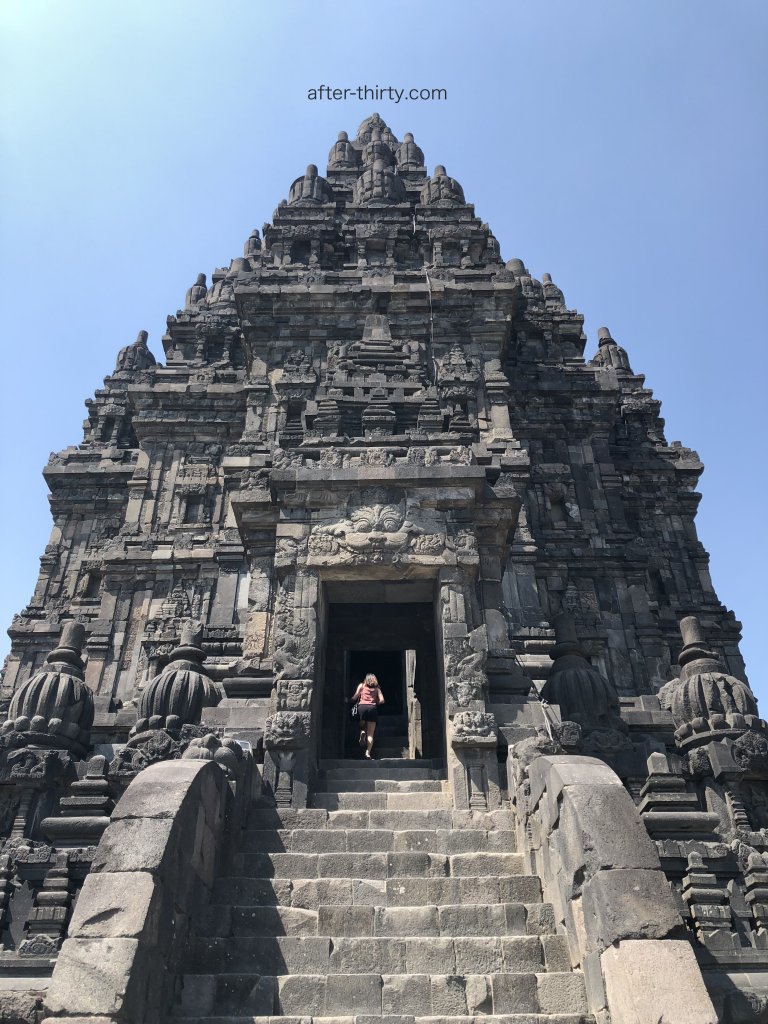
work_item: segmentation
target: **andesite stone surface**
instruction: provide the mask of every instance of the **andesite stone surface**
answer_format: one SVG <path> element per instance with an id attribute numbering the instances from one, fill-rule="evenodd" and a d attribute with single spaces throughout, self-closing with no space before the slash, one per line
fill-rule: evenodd
<path id="1" fill-rule="evenodd" d="M 33 596 L 12 622 L 0 694 L 0 1019 L 137 1022 L 283 1017 L 411 1024 L 418 1018 L 504 1017 L 504 1022 L 742 1024 L 768 1015 L 768 731 L 744 676 L 737 619 L 717 599 L 694 524 L 702 466 L 695 451 L 666 438 L 659 403 L 609 328 L 600 328 L 589 353 L 582 320 L 547 273 L 536 279 L 520 259 L 503 260 L 499 243 L 444 165 L 431 167 L 410 132 L 400 140 L 376 113 L 332 145 L 324 174 L 314 162 L 294 178 L 273 216 L 226 267 L 198 275 L 162 335 L 163 363 L 150 352 L 147 332 L 115 341 L 116 366 L 87 404 L 83 441 L 52 455 L 45 469 L 54 524 Z M 362 757 L 346 703 L 363 670 L 380 674 L 384 695 L 371 764 Z M 636 998 L 653 981 L 654 1000 Z"/>

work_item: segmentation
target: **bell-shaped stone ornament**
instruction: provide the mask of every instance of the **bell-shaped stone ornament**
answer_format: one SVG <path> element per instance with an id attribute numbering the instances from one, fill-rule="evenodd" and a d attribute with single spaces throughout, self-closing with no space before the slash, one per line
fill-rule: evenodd
<path id="1" fill-rule="evenodd" d="M 342 130 L 339 134 L 336 142 L 331 149 L 328 156 L 328 171 L 347 170 L 354 169 L 358 167 L 360 160 L 360 156 L 359 152 L 349 140 L 346 132 Z"/>
<path id="2" fill-rule="evenodd" d="M 133 731 L 137 733 L 153 728 L 162 728 L 178 730 L 182 725 L 199 724 L 203 708 L 217 705 L 223 696 L 220 688 L 216 685 L 203 665 L 205 657 L 202 647 L 202 623 L 189 620 L 183 627 L 179 646 L 172 651 L 168 665 L 146 686 L 140 698 L 137 723 Z"/>
<path id="3" fill-rule="evenodd" d="M 7 719 L 2 728 L 3 733 L 15 732 L 24 733 L 24 745 L 66 750 L 76 757 L 82 757 L 88 748 L 94 713 L 94 703 L 91 691 L 84 681 L 84 666 L 81 656 L 85 638 L 84 626 L 78 622 L 68 622 L 63 626 L 59 644 L 47 657 L 44 667 L 18 688 L 11 701 Z"/>
<path id="4" fill-rule="evenodd" d="M 133 344 L 126 346 L 119 351 L 115 368 L 115 372 L 123 370 L 133 370 L 138 371 L 147 369 L 156 365 L 156 359 L 147 347 L 148 331 L 140 330 L 136 340 Z"/>
<path id="5" fill-rule="evenodd" d="M 334 201 L 333 193 L 326 179 L 319 176 L 317 166 L 311 163 L 302 177 L 296 179 L 291 186 L 287 205 L 314 205 L 332 202 Z"/>
<path id="6" fill-rule="evenodd" d="M 404 183 L 393 168 L 386 166 L 382 160 L 376 160 L 373 165 L 367 168 L 358 178 L 354 187 L 354 202 L 359 205 L 376 204 L 388 204 L 403 203 L 407 201 L 407 195 Z"/>
<path id="7" fill-rule="evenodd" d="M 707 644 L 698 617 L 690 616 L 681 620 L 680 624 L 683 646 L 677 662 L 681 665 L 680 678 L 667 684 L 659 694 L 662 704 L 670 710 L 676 726 L 675 737 L 678 746 L 685 750 L 716 740 L 740 737 L 749 730 L 765 731 L 765 723 L 759 718 L 756 700 L 748 685 L 725 671 L 718 657 Z"/>
<path id="8" fill-rule="evenodd" d="M 456 206 L 465 204 L 463 189 L 456 179 L 449 177 L 444 166 L 438 165 L 435 169 L 434 175 L 430 178 L 420 193 L 420 200 L 422 204 L 429 205 Z"/>
<path id="9" fill-rule="evenodd" d="M 398 168 L 402 170 L 423 170 L 424 166 L 424 154 L 420 147 L 414 142 L 414 135 L 409 132 L 405 134 L 403 141 L 397 149 L 395 155 Z"/>
<path id="10" fill-rule="evenodd" d="M 206 299 L 207 293 L 206 276 L 203 272 L 197 275 L 196 281 L 186 293 L 185 305 L 185 309 L 189 310 L 194 308 Z"/>

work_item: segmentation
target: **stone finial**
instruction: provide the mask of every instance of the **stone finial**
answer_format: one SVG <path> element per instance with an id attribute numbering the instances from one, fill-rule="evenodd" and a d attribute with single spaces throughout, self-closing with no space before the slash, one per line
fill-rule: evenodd
<path id="1" fill-rule="evenodd" d="M 60 636 L 59 649 L 64 649 L 75 652 L 79 655 L 85 643 L 85 627 L 81 622 L 72 620 L 65 623 L 62 628 Z M 52 660 L 50 654 L 48 660 Z M 146 335 L 146 331 L 141 333 Z"/>
<path id="2" fill-rule="evenodd" d="M 378 113 L 375 113 L 364 120 L 359 127 L 356 141 L 358 145 L 367 145 L 371 140 L 374 131 L 378 131 L 380 140 L 386 143 L 391 148 L 398 146 L 398 141 L 382 118 Z"/>
<path id="3" fill-rule="evenodd" d="M 293 182 L 289 192 L 288 205 L 313 205 L 333 202 L 333 193 L 327 181 L 319 175 L 317 165 L 309 164 L 304 175 Z"/>
<path id="4" fill-rule="evenodd" d="M 517 277 L 524 276 L 529 276 L 528 272 L 522 260 L 515 258 L 506 262 L 506 268 Z"/>
<path id="5" fill-rule="evenodd" d="M 336 142 L 331 149 L 328 156 L 328 171 L 351 169 L 358 167 L 360 156 L 359 152 L 349 140 L 346 132 L 342 130 L 339 134 Z"/>
<path id="6" fill-rule="evenodd" d="M 47 656 L 45 666 L 17 689 L 11 701 L 7 720 L 2 727 L 2 733 L 23 733 L 24 745 L 65 750 L 78 757 L 83 756 L 90 741 L 90 730 L 93 722 L 94 704 L 91 691 L 84 681 L 84 664 L 80 655 L 86 638 L 82 623 L 69 621 L 63 626 L 58 646 Z"/>
<path id="7" fill-rule="evenodd" d="M 605 326 L 598 328 L 597 334 L 599 346 L 612 343 L 613 339 L 610 330 Z"/>
<path id="8" fill-rule="evenodd" d="M 671 680 L 663 689 L 665 705 L 669 708 L 676 726 L 675 738 L 678 746 L 685 750 L 702 745 L 716 739 L 737 739 L 751 730 L 765 732 L 765 723 L 759 718 L 756 700 L 747 684 L 726 672 L 719 658 L 707 643 L 703 627 L 696 616 L 688 616 L 681 620 L 680 627 L 683 644 L 678 660 L 681 669 L 679 679 Z"/>
<path id="9" fill-rule="evenodd" d="M 203 273 L 198 273 L 195 283 L 186 293 L 185 305 L 185 309 L 192 309 L 204 300 L 207 295 L 206 275 Z"/>
<path id="10" fill-rule="evenodd" d="M 122 370 L 144 370 L 156 365 L 156 360 L 147 347 L 148 335 L 147 330 L 140 330 L 134 343 L 123 348 L 119 351 L 116 363 L 115 372 Z"/>
<path id="11" fill-rule="evenodd" d="M 607 327 L 600 327 L 597 332 L 598 344 L 598 351 L 592 361 L 592 365 L 620 370 L 625 370 L 632 373 L 626 350 L 617 344 Z"/>
<path id="12" fill-rule="evenodd" d="M 446 169 L 443 165 L 437 165 L 433 175 L 421 191 L 420 200 L 422 204 L 448 206 L 463 205 L 465 201 L 463 190 L 458 181 L 448 176 Z"/>
<path id="13" fill-rule="evenodd" d="M 415 144 L 413 134 L 409 132 L 405 134 L 403 141 L 397 149 L 395 154 L 395 158 L 398 166 L 401 170 L 424 170 L 424 154 L 420 147 Z"/>
<path id="14" fill-rule="evenodd" d="M 722 666 L 717 656 L 706 643 L 705 635 L 699 619 L 695 616 L 688 616 L 680 620 L 679 627 L 683 643 L 682 649 L 677 661 L 681 667 L 681 677 L 687 677 L 705 671 L 722 671 Z"/>
<path id="15" fill-rule="evenodd" d="M 556 644 L 551 656 L 553 660 L 565 653 L 577 653 L 583 656 L 578 640 L 574 616 L 567 612 L 563 612 L 554 619 L 554 625 Z"/>
<path id="16" fill-rule="evenodd" d="M 393 168 L 385 165 L 383 160 L 377 158 L 358 178 L 354 187 L 354 202 L 359 205 L 374 203 L 390 204 L 406 202 L 408 197 L 402 180 Z"/>
<path id="17" fill-rule="evenodd" d="M 386 167 L 390 167 L 394 165 L 395 159 L 391 149 L 383 140 L 380 130 L 376 129 L 371 132 L 371 141 L 364 147 L 362 157 L 364 166 L 371 166 L 379 159 Z"/>
<path id="18" fill-rule="evenodd" d="M 188 620 L 182 625 L 180 637 L 180 647 L 185 648 L 193 647 L 197 650 L 201 650 L 203 631 L 203 625 L 201 621 L 197 620 Z"/>
<path id="19" fill-rule="evenodd" d="M 563 291 L 552 282 L 550 273 L 544 273 L 542 279 L 542 288 L 545 301 L 547 308 L 563 309 L 565 305 Z"/>
<path id="20" fill-rule="evenodd" d="M 139 718 L 133 732 L 138 734 L 149 729 L 166 729 L 177 732 L 183 725 L 199 723 L 203 708 L 217 705 L 223 696 L 203 665 L 206 656 L 202 648 L 203 627 L 201 621 L 187 620 L 182 626 L 179 646 L 172 650 L 167 667 L 148 684 L 141 696 L 139 704 Z"/>
<path id="21" fill-rule="evenodd" d="M 257 255 L 261 250 L 261 241 L 258 229 L 254 228 L 245 243 L 243 252 L 245 259 Z"/>
<path id="22" fill-rule="evenodd" d="M 612 683 L 590 664 L 579 641 L 573 616 L 567 612 L 563 612 L 554 619 L 555 644 L 550 654 L 553 664 L 550 674 L 541 692 L 543 698 L 560 707 L 562 719 L 576 722 L 580 725 L 587 748 L 594 747 L 596 753 L 611 753 L 625 745 L 626 727 L 620 718 L 618 693 Z"/>

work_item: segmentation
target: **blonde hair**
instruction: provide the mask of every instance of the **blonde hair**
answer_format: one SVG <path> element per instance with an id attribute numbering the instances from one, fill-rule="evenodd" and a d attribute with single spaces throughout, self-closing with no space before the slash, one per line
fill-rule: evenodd
<path id="1" fill-rule="evenodd" d="M 367 673 L 363 681 L 364 685 L 378 687 L 379 683 L 377 677 L 372 673 Z"/>

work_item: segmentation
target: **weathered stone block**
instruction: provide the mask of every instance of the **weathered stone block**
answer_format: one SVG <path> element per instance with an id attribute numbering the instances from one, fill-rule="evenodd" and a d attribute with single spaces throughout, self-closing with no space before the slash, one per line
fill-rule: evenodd
<path id="1" fill-rule="evenodd" d="M 90 873 L 85 880 L 70 922 L 68 933 L 70 937 L 93 938 L 141 938 L 145 944 L 156 945 L 160 937 L 160 924 L 163 900 L 163 889 L 154 876 L 145 871 L 115 873 L 111 872 Z"/>
<path id="2" fill-rule="evenodd" d="M 467 1007 L 464 983 L 464 978 L 460 976 L 446 975 L 448 976 L 435 975 L 431 976 L 431 995 L 432 1015 L 449 1016 L 459 1016 L 467 1013 Z"/>
<path id="3" fill-rule="evenodd" d="M 439 848 L 439 833 L 433 830 L 404 830 L 393 834 L 395 851 L 421 852 L 425 853 L 434 852 L 448 852 Z"/>
<path id="4" fill-rule="evenodd" d="M 216 1007 L 217 1012 L 223 1014 L 233 1013 L 257 1016 L 269 1016 L 276 1012 L 278 996 L 278 979 L 272 976 L 266 977 L 255 977 L 251 974 L 237 975 L 222 974 L 217 978 Z"/>
<path id="5" fill-rule="evenodd" d="M 454 876 L 470 875 L 475 876 L 489 875 L 494 876 L 519 873 L 522 869 L 522 857 L 518 854 L 482 853 L 464 854 L 453 855 L 448 858 L 450 874 Z"/>
<path id="6" fill-rule="evenodd" d="M 374 934 L 374 908 L 370 906 L 332 906 L 320 906 L 318 917 L 318 930 L 320 934 L 339 937 L 368 936 Z"/>
<path id="7" fill-rule="evenodd" d="M 618 869 L 598 872 L 584 886 L 582 897 L 583 920 L 588 943 L 587 952 L 596 949 L 602 950 L 622 939 L 657 939 L 684 934 L 683 921 L 676 909 L 669 884 L 661 870 Z"/>
<path id="8" fill-rule="evenodd" d="M 501 901 L 510 904 L 522 903 L 527 904 L 532 904 L 540 901 L 542 895 L 540 878 L 536 875 L 505 876 L 498 880 L 498 885 Z"/>
<path id="9" fill-rule="evenodd" d="M 453 939 L 456 972 L 460 974 L 475 973 L 489 974 L 504 970 L 499 939 L 490 935 L 486 937 L 457 937 Z"/>
<path id="10" fill-rule="evenodd" d="M 314 854 L 339 852 L 346 852 L 346 832 L 330 829 L 298 829 L 290 833 L 291 837 L 290 852 Z M 284 852 L 289 852 L 287 848 Z"/>
<path id="11" fill-rule="evenodd" d="M 386 858 L 387 868 L 387 877 L 405 876 L 411 878 L 433 874 L 442 875 L 446 873 L 444 868 L 440 871 L 431 872 L 430 854 L 426 852 L 393 852 L 388 854 Z"/>
<path id="12" fill-rule="evenodd" d="M 562 935 L 545 935 L 540 937 L 540 940 L 544 955 L 544 962 L 548 971 L 559 972 L 567 972 L 572 968 L 567 940 Z"/>
<path id="13" fill-rule="evenodd" d="M 317 911 L 320 905 L 328 906 L 333 905 L 346 906 L 352 904 L 352 884 L 351 880 L 331 879 L 315 879 L 301 880 L 275 879 L 279 883 L 283 883 L 290 894 L 288 898 L 292 906 Z"/>
<path id="14" fill-rule="evenodd" d="M 383 984 L 382 993 L 382 1014 L 411 1014 L 419 1016 L 427 1016 L 431 1014 L 431 980 L 429 975 L 408 974 L 406 975 L 385 975 L 382 979 Z"/>
<path id="15" fill-rule="evenodd" d="M 92 872 L 148 872 L 159 874 L 171 869 L 175 863 L 176 851 L 171 842 L 171 836 L 176 834 L 173 820 L 168 818 L 151 819 L 137 818 L 115 820 L 106 830 L 97 848 L 91 868 Z"/>
<path id="16" fill-rule="evenodd" d="M 550 800 L 555 803 L 565 788 L 583 786 L 591 789 L 600 786 L 622 786 L 621 781 L 616 774 L 608 765 L 594 758 L 568 754 L 570 755 L 551 755 L 535 759 L 528 768 L 528 776 L 531 789 L 530 796 L 531 807 L 535 809 L 543 792 L 547 792 Z"/>
<path id="17" fill-rule="evenodd" d="M 127 1020 L 139 1024 L 157 993 L 150 984 L 149 955 L 138 939 L 127 938 L 92 939 L 88 938 L 69 938 L 62 946 L 45 1001 L 48 1011 L 58 1017 L 64 1014 L 103 1015 L 121 1014 Z"/>
<path id="18" fill-rule="evenodd" d="M 621 787 L 607 785 L 591 790 L 575 786 L 569 789 L 568 797 L 563 803 L 557 829 L 550 841 L 556 844 L 566 882 L 574 892 L 578 889 L 580 877 L 590 878 L 599 871 L 612 868 L 634 868 L 658 870 L 660 866 L 657 852 L 645 829 L 629 794 Z M 611 822 L 611 828 L 606 828 L 606 822 Z"/>
<path id="19" fill-rule="evenodd" d="M 349 974 L 366 974 L 375 970 L 388 974 L 406 973 L 406 940 L 390 938 L 365 938 L 365 939 L 343 938 L 334 940 L 330 957 L 331 971 Z"/>
<path id="20" fill-rule="evenodd" d="M 537 975 L 539 1005 L 541 1013 L 585 1013 L 587 1009 L 584 982 L 581 973 L 549 973 Z"/>
<path id="21" fill-rule="evenodd" d="M 556 929 L 556 923 L 552 905 L 547 903 L 543 903 L 526 906 L 526 928 L 528 933 L 532 935 L 540 935 L 554 934 Z"/>
<path id="22" fill-rule="evenodd" d="M 350 878 L 357 878 L 361 873 L 361 857 L 351 854 L 321 854 L 316 857 L 317 863 L 316 873 L 321 877 Z M 365 858 L 365 872 L 368 877 L 383 879 L 387 877 L 386 854 L 371 854 Z"/>
<path id="23" fill-rule="evenodd" d="M 537 972 L 541 970 L 543 965 L 543 957 L 541 939 L 536 935 L 522 936 L 503 937 L 500 942 L 503 959 L 503 966 L 502 970 L 508 973 L 522 973 Z"/>
<path id="24" fill-rule="evenodd" d="M 370 829 L 350 829 L 346 834 L 346 850 L 353 853 L 373 853 L 388 852 L 396 848 L 398 833 L 394 833 L 390 830 Z"/>
<path id="25" fill-rule="evenodd" d="M 439 932 L 439 926 L 437 908 L 433 906 L 424 907 L 397 907 L 393 908 L 381 907 L 375 909 L 374 928 L 375 934 L 383 936 L 406 936 L 410 935 L 421 936 L 437 936 Z"/>
<path id="26" fill-rule="evenodd" d="M 609 1010 L 613 1020 L 626 1024 L 706 1024 L 717 1024 L 717 1016 L 707 991 L 691 945 L 687 940 L 634 940 L 628 939 L 604 951 L 601 960 Z"/>
<path id="27" fill-rule="evenodd" d="M 502 934 L 507 930 L 505 908 L 502 904 L 478 905 L 469 904 L 460 906 L 443 906 L 438 909 L 440 933 L 449 936 L 479 936 L 498 935 Z"/>
<path id="28" fill-rule="evenodd" d="M 502 973 L 491 976 L 493 1003 L 493 1011 L 494 1015 L 503 1014 L 538 1013 L 537 979 L 535 974 L 521 973 Z"/>
<path id="29" fill-rule="evenodd" d="M 455 959 L 455 951 L 452 939 L 438 938 L 412 938 L 405 940 L 407 953 L 407 973 L 452 974 L 456 972 Z"/>
<path id="30" fill-rule="evenodd" d="M 302 1016 L 324 1016 L 325 1008 L 326 975 L 287 975 L 278 978 L 278 1011 L 284 1015 L 296 1014 Z"/>
<path id="31" fill-rule="evenodd" d="M 382 1001 L 382 977 L 376 974 L 349 975 L 329 975 L 326 984 L 326 1009 L 329 1014 L 368 1014 L 377 1015 L 381 1013 Z"/>
<path id="32" fill-rule="evenodd" d="M 486 1015 L 492 1012 L 492 988 L 490 978 L 483 974 L 467 974 L 464 979 L 465 998 L 468 1014 Z"/>
<path id="33" fill-rule="evenodd" d="M 352 879 L 352 902 L 356 905 L 382 905 L 386 903 L 386 888 L 387 882 L 383 879 L 364 879 L 366 880 Z"/>

